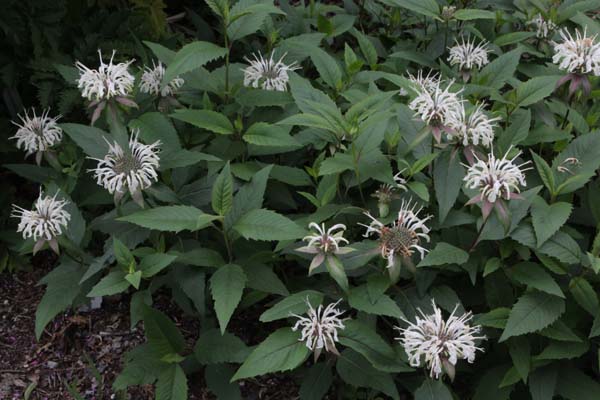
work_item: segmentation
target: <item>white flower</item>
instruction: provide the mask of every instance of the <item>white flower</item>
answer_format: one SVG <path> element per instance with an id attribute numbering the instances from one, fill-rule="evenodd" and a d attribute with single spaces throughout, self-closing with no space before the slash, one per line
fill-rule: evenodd
<path id="1" fill-rule="evenodd" d="M 20 219 L 17 230 L 17 232 L 22 233 L 24 240 L 32 237 L 36 243 L 34 249 L 34 253 L 42 247 L 45 242 L 49 242 L 54 251 L 58 253 L 58 245 L 55 238 L 63 233 L 63 228 L 66 228 L 71 217 L 69 213 L 63 208 L 69 203 L 64 200 L 57 200 L 58 193 L 52 197 L 43 195 L 41 190 L 40 194 L 34 205 L 34 210 L 27 210 L 13 204 L 13 210 L 11 216 Z"/>
<path id="2" fill-rule="evenodd" d="M 493 151 L 489 153 L 487 161 L 481 160 L 474 154 L 476 161 L 472 166 L 468 166 L 468 171 L 464 179 L 468 188 L 473 189 L 478 189 L 480 194 L 469 202 L 487 201 L 493 203 L 500 199 L 510 200 L 513 197 L 517 197 L 521 186 L 526 186 L 526 182 L 524 173 L 528 168 L 523 169 L 530 161 L 517 165 L 514 161 L 521 154 L 520 150 L 511 160 L 506 158 L 510 150 L 502 158 L 498 159 L 494 156 Z"/>
<path id="3" fill-rule="evenodd" d="M 367 228 L 366 232 L 363 236 L 368 237 L 372 234 L 377 234 L 379 237 L 379 245 L 382 257 L 388 260 L 387 268 L 392 268 L 395 263 L 395 257 L 398 255 L 405 257 L 411 257 L 414 251 L 417 250 L 422 258 L 428 250 L 420 246 L 421 240 L 430 241 L 428 234 L 430 230 L 425 224 L 431 217 L 420 218 L 418 214 L 422 211 L 422 207 L 417 208 L 417 204 L 411 205 L 411 201 L 402 201 L 400 210 L 397 218 L 393 223 L 391 227 L 386 226 L 367 212 L 364 214 L 372 220 L 371 225 L 358 224 Z"/>
<path id="4" fill-rule="evenodd" d="M 527 25 L 534 25 L 536 28 L 536 37 L 541 38 L 547 38 L 552 31 L 556 30 L 557 26 L 552 20 L 545 20 L 541 14 L 537 14 L 533 19 L 527 22 Z"/>
<path id="5" fill-rule="evenodd" d="M 165 71 L 164 65 L 160 61 L 156 65 L 153 60 L 153 68 L 146 66 L 141 78 L 140 89 L 141 92 L 155 95 L 168 96 L 173 96 L 176 91 L 183 86 L 184 80 L 178 76 L 173 79 L 161 90 L 161 85 Z"/>
<path id="6" fill-rule="evenodd" d="M 475 341 L 480 340 L 486 340 L 485 336 L 476 336 L 481 331 L 481 326 L 472 326 L 468 324 L 472 318 L 471 312 L 465 314 L 460 317 L 455 316 L 458 305 L 447 320 L 443 319 L 440 309 L 432 302 L 434 314 L 426 316 L 419 308 L 418 310 L 422 317 L 416 316 L 416 322 L 412 323 L 403 319 L 408 325 L 406 329 L 395 327 L 402 335 L 397 339 L 401 342 L 408 357 L 410 365 L 418 368 L 423 362 L 430 371 L 430 376 L 438 379 L 444 369 L 453 380 L 454 373 L 454 367 L 459 359 L 465 359 L 470 363 L 474 362 L 477 350 L 483 351 L 483 349 L 476 346 Z"/>
<path id="7" fill-rule="evenodd" d="M 321 305 L 315 310 L 307 299 L 307 304 L 309 308 L 306 317 L 295 314 L 290 314 L 299 319 L 291 330 L 296 331 L 301 328 L 301 336 L 300 341 L 304 341 L 307 347 L 314 352 L 315 361 L 319 356 L 323 348 L 327 351 L 339 355 L 334 343 L 338 341 L 338 329 L 344 329 L 343 319 L 339 318 L 345 311 L 335 308 L 341 299 L 334 303 L 330 304 L 325 308 Z"/>
<path id="8" fill-rule="evenodd" d="M 588 37 L 586 28 L 582 34 L 577 29 L 575 38 L 566 30 L 559 31 L 563 41 L 562 43 L 554 43 L 554 50 L 553 63 L 557 64 L 561 70 L 565 70 L 571 73 L 582 74 L 592 73 L 597 76 L 600 76 L 600 43 L 595 43 L 596 36 Z"/>
<path id="9" fill-rule="evenodd" d="M 423 89 L 429 92 L 434 92 L 439 86 L 441 82 L 439 75 L 430 71 L 427 75 L 424 75 L 423 70 L 419 70 L 416 75 L 409 74 L 409 79 L 411 83 L 414 90 L 418 93 Z"/>
<path id="10" fill-rule="evenodd" d="M 62 129 L 58 126 L 57 122 L 61 117 L 60 115 L 56 117 L 52 118 L 48 116 L 50 110 L 49 109 L 42 112 L 40 116 L 36 115 L 35 110 L 32 110 L 32 114 L 31 118 L 25 110 L 24 116 L 18 115 L 22 123 L 14 122 L 12 123 L 19 127 L 15 135 L 10 138 L 18 140 L 16 146 L 23 149 L 29 155 L 38 152 L 42 152 L 46 151 L 58 143 L 62 140 Z"/>
<path id="11" fill-rule="evenodd" d="M 97 167 L 93 170 L 97 183 L 107 189 L 111 194 L 115 194 L 115 199 L 118 200 L 128 190 L 136 202 L 141 203 L 141 191 L 151 186 L 153 182 L 158 180 L 157 170 L 159 166 L 160 159 L 158 155 L 160 143 L 160 140 L 150 145 L 146 145 L 138 141 L 138 137 L 139 131 L 134 131 L 129 141 L 128 147 L 125 152 L 120 145 L 116 142 L 112 144 L 107 142 L 109 146 L 109 150 L 106 156 L 102 159 L 96 159 L 98 163 Z"/>
<path id="12" fill-rule="evenodd" d="M 450 91 L 453 80 L 443 90 L 439 81 L 434 86 L 430 88 L 425 85 L 416 86 L 414 90 L 417 90 L 418 95 L 409 103 L 409 107 L 415 112 L 415 116 L 417 116 L 431 127 L 438 144 L 441 139 L 441 130 L 447 130 L 447 122 L 449 118 L 453 117 L 453 114 L 459 113 L 462 106 L 462 102 L 457 95 L 462 92 L 462 89 L 456 93 Z"/>
<path id="13" fill-rule="evenodd" d="M 134 59 L 124 63 L 113 64 L 113 59 L 116 51 L 113 51 L 109 64 L 105 64 L 102 59 L 102 55 L 100 50 L 98 50 L 100 61 L 100 65 L 98 69 L 90 69 L 79 61 L 75 64 L 79 70 L 80 74 L 78 81 L 78 88 L 81 90 L 82 96 L 91 101 L 98 101 L 107 100 L 114 97 L 127 97 L 133 89 L 134 85 L 134 76 L 128 72 L 128 66 L 134 62 Z"/>
<path id="14" fill-rule="evenodd" d="M 488 54 L 487 43 L 483 42 L 476 45 L 475 40 L 471 41 L 467 39 L 466 43 L 463 38 L 461 43 L 457 40 L 454 46 L 450 50 L 448 60 L 452 66 L 458 64 L 460 70 L 471 70 L 475 68 L 478 69 L 489 63 Z"/>
<path id="15" fill-rule="evenodd" d="M 244 86 L 251 86 L 255 88 L 260 87 L 265 90 L 286 91 L 289 78 L 288 73 L 299 68 L 295 63 L 288 65 L 282 62 L 286 54 L 284 54 L 276 63 L 273 58 L 274 53 L 266 60 L 262 55 L 259 51 L 258 56 L 253 54 L 254 60 L 244 58 L 250 65 L 243 70 L 244 74 Z"/>
<path id="16" fill-rule="evenodd" d="M 348 240 L 343 237 L 346 226 L 342 224 L 335 224 L 327 230 L 324 223 L 320 227 L 316 222 L 311 222 L 308 226 L 316 231 L 304 237 L 303 240 L 309 242 L 306 246 L 298 248 L 297 251 L 316 255 L 313 259 L 309 268 L 309 276 L 314 269 L 321 265 L 327 256 L 331 254 L 345 254 L 354 250 L 347 247 L 339 247 L 343 243 L 349 244 Z"/>
<path id="17" fill-rule="evenodd" d="M 446 133 L 450 140 L 456 140 L 462 143 L 463 146 L 474 145 L 476 146 L 480 144 L 489 148 L 492 144 L 494 137 L 494 132 L 495 122 L 500 118 L 489 118 L 484 112 L 484 103 L 479 103 L 468 115 L 464 107 L 460 107 L 460 112 L 450 114 L 447 122 L 451 130 Z"/>

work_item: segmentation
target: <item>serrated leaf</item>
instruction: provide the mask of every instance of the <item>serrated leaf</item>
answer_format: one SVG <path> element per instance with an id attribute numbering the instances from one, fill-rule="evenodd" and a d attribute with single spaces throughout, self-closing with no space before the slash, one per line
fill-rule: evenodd
<path id="1" fill-rule="evenodd" d="M 552 360 L 571 359 L 580 357 L 588 351 L 590 346 L 589 342 L 585 341 L 577 342 L 563 342 L 560 341 L 556 342 L 551 342 L 540 354 L 535 357 L 536 360 Z"/>
<path id="2" fill-rule="evenodd" d="M 222 216 L 226 215 L 231 209 L 233 205 L 233 179 L 231 175 L 229 161 L 223 168 L 214 183 L 211 196 L 212 204 L 212 208 L 214 212 Z"/>
<path id="3" fill-rule="evenodd" d="M 434 179 L 434 186 L 439 209 L 439 222 L 443 223 L 448 213 L 454 204 L 460 191 L 465 173 L 464 169 L 460 163 L 460 157 L 453 155 L 451 151 L 445 151 L 435 162 L 433 171 Z"/>
<path id="4" fill-rule="evenodd" d="M 520 297 L 511 310 L 506 326 L 499 341 L 502 342 L 513 336 L 518 336 L 527 333 L 538 331 L 551 324 L 559 318 L 565 310 L 565 304 L 564 299 L 541 292 L 529 292 Z"/>
<path id="5" fill-rule="evenodd" d="M 556 386 L 556 394 L 557 394 L 569 400 L 597 400 L 600 396 L 600 383 L 595 379 L 593 379 L 583 373 L 576 368 L 564 365 L 567 368 L 562 368 L 559 374 L 561 383 Z"/>
<path id="6" fill-rule="evenodd" d="M 148 278 L 157 274 L 172 263 L 178 258 L 176 254 L 154 253 L 143 257 L 140 262 L 139 268 L 144 278 Z"/>
<path id="7" fill-rule="evenodd" d="M 559 297 L 566 298 L 559 286 L 550 274 L 536 263 L 528 262 L 521 262 L 511 269 L 512 277 L 519 282 L 528 286 Z"/>
<path id="8" fill-rule="evenodd" d="M 188 400 L 188 389 L 186 376 L 182 368 L 177 364 L 171 364 L 159 373 L 156 385 L 156 400 Z"/>
<path id="9" fill-rule="evenodd" d="M 452 400 L 453 398 L 451 393 L 444 383 L 440 380 L 429 379 L 425 379 L 423 383 L 415 392 L 414 396 L 414 400 Z"/>
<path id="10" fill-rule="evenodd" d="M 478 9 L 460 9 L 455 12 L 454 17 L 459 20 L 472 20 L 483 19 L 496 20 L 496 13 L 490 11 Z"/>
<path id="11" fill-rule="evenodd" d="M 211 291 L 215 304 L 214 306 L 222 333 L 224 333 L 232 314 L 240 301 L 244 290 L 247 278 L 243 270 L 240 266 L 233 264 L 229 264 L 221 267 L 213 274 L 210 280 L 210 285 Z"/>
<path id="12" fill-rule="evenodd" d="M 395 400 L 399 400 L 399 395 L 395 384 L 390 374 L 378 370 L 373 367 L 369 361 L 360 354 L 350 349 L 346 349 L 341 354 L 337 361 L 336 366 L 337 372 L 344 382 L 356 387 L 367 387 L 376 389 L 386 394 Z"/>
<path id="13" fill-rule="evenodd" d="M 574 298 L 579 305 L 590 314 L 594 316 L 599 312 L 599 302 L 597 293 L 589 282 L 583 277 L 574 277 L 569 284 L 569 289 Z"/>
<path id="14" fill-rule="evenodd" d="M 95 297 L 108 296 L 123 292 L 129 288 L 130 284 L 125 278 L 126 273 L 120 270 L 114 270 L 100 280 L 92 289 L 87 295 L 87 297 Z"/>
<path id="15" fill-rule="evenodd" d="M 172 61 L 167 67 L 163 77 L 163 86 L 178 76 L 191 71 L 200 67 L 211 61 L 225 56 L 227 50 L 209 42 L 195 41 L 184 46 L 176 53 Z"/>
<path id="16" fill-rule="evenodd" d="M 541 247 L 543 243 L 553 235 L 565 224 L 569 217 L 573 206 L 569 203 L 563 202 L 559 202 L 548 205 L 541 197 L 537 196 L 532 203 L 531 212 L 533 225 L 537 240 L 537 246 Z"/>
<path id="17" fill-rule="evenodd" d="M 196 231 L 208 226 L 213 221 L 220 217 L 203 213 L 202 211 L 192 206 L 175 205 L 173 206 L 165 206 L 139 211 L 116 219 L 119 221 L 129 222 L 149 229 L 178 232 L 185 230 Z"/>
<path id="18" fill-rule="evenodd" d="M 348 301 L 351 306 L 356 309 L 370 314 L 391 316 L 397 318 L 403 318 L 404 316 L 399 306 L 388 296 L 384 294 L 377 296 L 377 298 L 372 298 L 369 294 L 367 285 L 362 285 L 351 290 L 348 297 Z"/>
<path id="19" fill-rule="evenodd" d="M 277 125 L 272 125 L 260 122 L 250 126 L 243 136 L 243 140 L 249 143 L 259 146 L 288 147 L 300 147 L 301 145 L 295 138 L 289 135 L 290 128 Z"/>
<path id="20" fill-rule="evenodd" d="M 296 239 L 304 236 L 306 231 L 290 219 L 273 211 L 262 209 L 256 209 L 248 212 L 237 221 L 233 227 L 234 230 L 247 239 L 270 241 L 289 240 Z"/>
<path id="21" fill-rule="evenodd" d="M 529 378 L 529 391 L 533 400 L 553 400 L 555 388 L 557 381 L 558 368 L 555 366 L 548 366 L 546 367 L 539 368 L 532 372 Z"/>
<path id="22" fill-rule="evenodd" d="M 439 242 L 433 250 L 431 250 L 421 262 L 416 267 L 435 266 L 453 264 L 461 265 L 467 262 L 469 255 L 466 251 L 444 242 Z"/>
<path id="23" fill-rule="evenodd" d="M 386 4 L 392 5 L 410 10 L 416 13 L 434 18 L 438 17 L 440 12 L 438 3 L 434 0 L 386 0 Z"/>
<path id="24" fill-rule="evenodd" d="M 299 333 L 293 331 L 288 327 L 279 329 L 271 334 L 261 343 L 254 349 L 237 371 L 233 377 L 232 381 L 248 378 L 269 373 L 290 370 L 295 368 L 303 362 L 308 356 L 310 351 L 303 342 L 299 341 Z"/>
<path id="25" fill-rule="evenodd" d="M 327 363 L 321 362 L 322 363 L 317 363 L 310 367 L 309 371 L 304 376 L 299 392 L 300 400 L 321 400 L 328 391 L 333 381 L 333 375 L 330 367 Z"/>
<path id="26" fill-rule="evenodd" d="M 201 334 L 194 348 L 194 353 L 198 361 L 202 364 L 235 363 L 242 363 L 250 353 L 250 349 L 236 336 L 230 333 L 226 332 L 222 334 L 218 329 L 211 329 Z"/>
<path id="27" fill-rule="evenodd" d="M 279 319 L 287 318 L 292 314 L 303 315 L 308 309 L 307 300 L 315 309 L 323 300 L 324 296 L 322 293 L 312 290 L 306 290 L 304 291 L 298 292 L 288 296 L 269 309 L 263 312 L 259 318 L 260 322 L 270 322 Z"/>
<path id="28" fill-rule="evenodd" d="M 524 337 L 513 337 L 508 340 L 509 353 L 513 362 L 513 364 L 523 382 L 526 382 L 528 377 L 531 366 L 531 347 L 528 339 Z"/>
<path id="29" fill-rule="evenodd" d="M 218 134 L 227 135 L 233 134 L 235 130 L 228 118 L 224 115 L 215 111 L 207 110 L 178 109 L 169 117 L 183 121 L 200 128 L 205 129 Z"/>
<path id="30" fill-rule="evenodd" d="M 516 89 L 516 102 L 518 107 L 525 107 L 536 103 L 549 96 L 554 92 L 559 76 L 543 76 L 532 78 L 518 85 Z"/>
<path id="31" fill-rule="evenodd" d="M 64 123 L 59 125 L 69 137 L 90 157 L 99 159 L 103 159 L 108 152 L 108 145 L 106 141 L 107 140 L 111 141 L 112 135 L 100 129 L 90 126 L 71 123 Z"/>
<path id="32" fill-rule="evenodd" d="M 181 333 L 174 323 L 162 312 L 146 306 L 143 312 L 144 328 L 147 339 L 151 348 L 159 358 L 166 356 L 180 354 L 183 350 L 185 346 L 185 341 Z"/>

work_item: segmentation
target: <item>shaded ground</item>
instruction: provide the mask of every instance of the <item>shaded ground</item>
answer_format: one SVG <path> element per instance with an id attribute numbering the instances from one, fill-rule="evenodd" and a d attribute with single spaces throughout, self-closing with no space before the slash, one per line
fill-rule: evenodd
<path id="1" fill-rule="evenodd" d="M 141 326 L 133 331 L 129 331 L 129 298 L 115 299 L 104 303 L 100 309 L 88 311 L 68 312 L 58 316 L 47 328 L 38 343 L 34 337 L 35 309 L 44 293 L 44 286 L 36 286 L 38 281 L 52 268 L 47 254 L 43 253 L 34 259 L 34 271 L 0 274 L 0 400 L 22 400 L 27 388 L 33 388 L 29 400 L 73 399 L 67 389 L 67 384 L 76 387 L 86 400 L 103 400 L 113 398 L 110 388 L 115 377 L 122 368 L 121 360 L 124 353 L 145 341 Z M 287 376 L 272 375 L 239 383 L 245 399 L 297 399 L 298 386 Z M 159 296 L 153 305 L 168 313 L 185 336 L 188 349 L 192 348 L 198 336 L 199 328 L 196 319 L 184 317 L 177 307 L 170 304 L 168 296 Z M 250 345 L 261 341 L 268 329 L 253 329 L 249 326 L 259 320 L 250 309 L 231 320 L 231 329 Z M 191 400 L 215 399 L 204 386 L 203 372 L 189 376 Z M 150 400 L 154 398 L 152 386 L 131 388 L 127 397 L 136 400 Z M 98 383 L 89 367 L 90 359 L 102 375 L 102 381 Z"/>

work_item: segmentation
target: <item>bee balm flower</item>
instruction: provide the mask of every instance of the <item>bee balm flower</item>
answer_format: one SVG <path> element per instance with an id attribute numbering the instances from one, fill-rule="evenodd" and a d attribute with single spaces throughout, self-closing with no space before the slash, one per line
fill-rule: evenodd
<path id="1" fill-rule="evenodd" d="M 346 226 L 342 224 L 337 224 L 326 230 L 325 224 L 319 225 L 312 221 L 308 226 L 316 231 L 302 239 L 308 242 L 307 246 L 301 247 L 296 250 L 298 251 L 315 255 L 309 268 L 309 275 L 319 266 L 323 263 L 328 255 L 346 254 L 354 249 L 339 246 L 343 243 L 349 244 L 348 240 L 343 237 Z"/>
<path id="2" fill-rule="evenodd" d="M 301 336 L 300 341 L 304 341 L 307 347 L 314 352 L 314 360 L 316 361 L 320 355 L 323 349 L 334 354 L 339 355 L 335 345 L 338 340 L 338 329 L 345 329 L 343 321 L 340 317 L 345 311 L 335 308 L 341 299 L 334 303 L 330 304 L 325 308 L 321 305 L 315 310 L 307 300 L 308 308 L 307 317 L 294 314 L 290 314 L 299 319 L 291 330 L 296 331 L 301 328 Z"/>
<path id="3" fill-rule="evenodd" d="M 527 23 L 528 25 L 532 25 L 536 27 L 536 37 L 541 39 L 546 38 L 555 30 L 556 30 L 557 26 L 553 21 L 549 19 L 547 20 L 543 18 L 541 14 L 537 14 L 534 18 Z"/>
<path id="4" fill-rule="evenodd" d="M 476 45 L 474 40 L 472 41 L 464 41 L 464 38 L 460 44 L 457 40 L 455 44 L 450 50 L 450 53 L 448 59 L 451 65 L 458 65 L 459 69 L 463 72 L 463 76 L 467 81 L 469 72 L 474 69 L 480 70 L 485 65 L 489 63 L 488 54 L 487 43 L 485 42 Z"/>
<path id="5" fill-rule="evenodd" d="M 288 73 L 299 68 L 295 63 L 288 65 L 283 62 L 285 54 L 276 62 L 273 60 L 274 53 L 267 59 L 263 58 L 262 54 L 258 53 L 253 55 L 254 59 L 252 60 L 245 58 L 250 65 L 243 70 L 244 74 L 244 86 L 251 86 L 255 88 L 260 87 L 265 90 L 286 91 L 289 78 Z"/>
<path id="6" fill-rule="evenodd" d="M 448 125 L 452 129 L 446 133 L 450 140 L 455 140 L 461 143 L 465 147 L 471 145 L 476 146 L 480 144 L 485 147 L 489 148 L 493 144 L 495 122 L 500 118 L 489 118 L 484 112 L 484 104 L 480 103 L 474 109 L 467 113 L 464 107 L 460 107 L 459 112 L 453 113 L 449 116 Z"/>
<path id="7" fill-rule="evenodd" d="M 472 318 L 471 312 L 465 314 L 460 317 L 455 316 L 458 305 L 447 320 L 443 319 L 440 309 L 432 302 L 434 313 L 426 316 L 419 308 L 418 310 L 421 315 L 416 317 L 416 322 L 412 323 L 403 319 L 408 324 L 407 328 L 395 327 L 402 335 L 396 339 L 401 342 L 407 355 L 411 366 L 418 367 L 424 364 L 430 371 L 430 376 L 438 379 L 444 370 L 453 381 L 455 366 L 459 359 L 465 359 L 470 363 L 474 362 L 477 351 L 483 351 L 483 349 L 476 346 L 475 341 L 480 340 L 486 340 L 485 336 L 478 336 L 481 326 L 470 326 L 469 323 Z"/>
<path id="8" fill-rule="evenodd" d="M 378 235 L 381 254 L 388 262 L 387 268 L 394 268 L 396 255 L 408 258 L 412 256 L 415 250 L 420 253 L 422 259 L 427 251 L 420 244 L 422 240 L 429 242 L 430 239 L 428 235 L 430 230 L 425 224 L 431 217 L 420 218 L 419 215 L 423 207 L 417 208 L 416 204 L 412 205 L 410 201 L 407 202 L 403 201 L 397 218 L 393 223 L 391 227 L 387 227 L 381 222 L 373 217 L 369 213 L 365 213 L 372 221 L 370 225 L 359 224 L 367 228 L 366 232 L 363 236 L 368 237 L 372 234 Z"/>
<path id="9" fill-rule="evenodd" d="M 161 85 L 165 71 L 164 65 L 159 61 L 156 65 L 153 60 L 153 67 L 151 68 L 146 66 L 141 78 L 140 89 L 141 92 L 151 94 L 156 96 L 160 95 L 164 97 L 169 96 L 173 96 L 176 91 L 184 85 L 184 81 L 181 77 L 176 77 L 173 79 L 161 90 Z"/>
<path id="10" fill-rule="evenodd" d="M 569 89 L 569 96 L 572 96 L 578 88 L 582 88 L 583 92 L 586 96 L 590 94 L 591 90 L 591 85 L 586 74 L 592 74 L 596 76 L 600 76 L 600 43 L 596 43 L 596 36 L 590 37 L 587 36 L 587 31 L 584 29 L 583 35 L 578 29 L 574 38 L 567 30 L 562 30 L 560 34 L 563 40 L 562 43 L 554 43 L 554 50 L 553 63 L 557 64 L 559 68 L 569 73 L 558 81 L 557 87 L 571 81 Z"/>
<path id="11" fill-rule="evenodd" d="M 160 159 L 158 155 L 160 143 L 159 141 L 149 145 L 144 144 L 138 141 L 138 135 L 139 131 L 135 131 L 130 138 L 128 147 L 125 151 L 117 142 L 109 143 L 109 150 L 106 156 L 102 159 L 96 159 L 98 163 L 97 167 L 91 171 L 93 172 L 98 184 L 102 186 L 115 196 L 115 201 L 119 201 L 124 194 L 128 190 L 134 200 L 143 207 L 143 200 L 141 192 L 152 185 L 153 181 L 157 181 L 158 177 L 157 171 Z"/>
<path id="12" fill-rule="evenodd" d="M 33 109 L 31 118 L 25 110 L 24 116 L 18 115 L 22 123 L 13 122 L 13 124 L 19 127 L 16 134 L 10 138 L 18 140 L 16 146 L 25 150 L 27 156 L 36 153 L 36 161 L 39 166 L 42 154 L 58 143 L 62 140 L 62 129 L 58 126 L 57 122 L 60 116 L 52 118 L 48 116 L 49 110 L 44 111 L 38 117 Z"/>
<path id="13" fill-rule="evenodd" d="M 59 250 L 58 244 L 56 237 L 63 233 L 63 228 L 66 228 L 71 217 L 69 213 L 64 208 L 68 203 L 64 200 L 57 200 L 57 193 L 52 197 L 48 196 L 44 196 L 42 190 L 34 205 L 34 210 L 27 210 L 13 204 L 13 210 L 11 216 L 20 219 L 17 230 L 18 233 L 22 232 L 23 238 L 26 239 L 33 237 L 35 243 L 33 251 L 34 254 L 42 248 L 45 242 L 48 242 L 51 248 L 58 254 Z"/>

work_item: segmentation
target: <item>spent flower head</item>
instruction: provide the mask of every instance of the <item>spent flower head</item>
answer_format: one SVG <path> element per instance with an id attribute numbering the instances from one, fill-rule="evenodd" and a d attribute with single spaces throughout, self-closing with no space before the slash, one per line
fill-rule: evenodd
<path id="1" fill-rule="evenodd" d="M 404 319 L 402 320 L 409 325 L 405 328 L 395 327 L 401 332 L 398 339 L 403 346 L 411 366 L 416 367 L 425 366 L 429 369 L 431 377 L 438 379 L 444 370 L 453 381 L 456 362 L 461 359 L 465 359 L 470 363 L 474 362 L 477 351 L 484 351 L 476 345 L 476 341 L 485 340 L 485 336 L 480 336 L 481 327 L 469 325 L 473 314 L 469 312 L 459 317 L 455 315 L 458 308 L 458 304 L 448 319 L 444 320 L 441 311 L 432 299 L 432 303 L 434 314 L 426 315 L 422 310 L 417 309 L 421 316 L 417 315 L 415 324 Z"/>
<path id="2" fill-rule="evenodd" d="M 34 205 L 33 210 L 27 210 L 14 204 L 11 216 L 20 219 L 17 230 L 17 232 L 22 233 L 24 240 L 32 237 L 35 242 L 34 253 L 41 249 L 44 243 L 48 242 L 51 248 L 57 253 L 59 252 L 56 237 L 62 234 L 64 228 L 66 228 L 71 217 L 69 213 L 64 208 L 69 202 L 57 199 L 58 192 L 53 196 L 45 196 L 40 189 L 40 194 Z"/>
<path id="3" fill-rule="evenodd" d="M 327 230 L 324 223 L 320 225 L 314 222 L 310 222 L 309 228 L 314 230 L 311 234 L 304 237 L 302 240 L 308 242 L 306 246 L 298 248 L 297 251 L 315 255 L 309 268 L 309 276 L 314 269 L 321 265 L 327 256 L 332 254 L 336 255 L 343 254 L 353 251 L 353 249 L 348 247 L 340 247 L 342 243 L 349 244 L 348 240 L 343 237 L 346 227 L 344 224 L 335 224 Z"/>
<path id="4" fill-rule="evenodd" d="M 464 107 L 460 108 L 459 112 L 453 113 L 448 117 L 448 126 L 452 129 L 447 132 L 448 139 L 452 141 L 456 141 L 460 143 L 465 147 L 471 145 L 476 146 L 480 144 L 485 147 L 490 148 L 493 142 L 495 122 L 500 118 L 489 118 L 484 111 L 484 103 L 479 103 L 471 110 L 467 112 Z"/>
<path id="5" fill-rule="evenodd" d="M 462 39 L 460 43 L 457 39 L 454 46 L 450 48 L 448 60 L 451 65 L 458 65 L 460 71 L 469 71 L 475 69 L 479 70 L 484 66 L 489 63 L 487 45 L 486 41 L 476 44 L 474 38 L 471 42 L 470 38 L 466 40 Z"/>
<path id="6" fill-rule="evenodd" d="M 307 299 L 306 302 L 308 306 L 307 317 L 302 316 L 295 314 L 290 314 L 298 319 L 292 329 L 294 331 L 301 330 L 301 337 L 299 340 L 305 342 L 305 344 L 314 354 L 314 360 L 317 360 L 323 349 L 334 354 L 339 355 L 335 345 L 338 340 L 338 329 L 343 330 L 345 327 L 343 321 L 340 317 L 345 311 L 335 308 L 340 303 L 341 299 L 334 303 L 329 304 L 325 309 L 321 304 L 315 310 Z"/>
<path id="7" fill-rule="evenodd" d="M 94 174 L 98 184 L 102 186 L 115 196 L 115 201 L 119 201 L 124 194 L 128 190 L 134 200 L 143 207 L 143 200 L 141 191 L 151 186 L 153 182 L 158 180 L 159 152 L 160 140 L 148 145 L 139 142 L 138 138 L 139 130 L 132 133 L 128 144 L 128 148 L 124 150 L 116 141 L 112 144 L 107 141 L 109 148 L 108 152 L 103 159 L 95 159 L 98 163 L 97 167 L 91 170 Z"/>
<path id="8" fill-rule="evenodd" d="M 25 109 L 24 115 L 19 115 L 21 122 L 11 122 L 19 128 L 14 136 L 9 138 L 17 140 L 16 146 L 25 151 L 27 156 L 36 153 L 36 160 L 38 164 L 41 162 L 41 155 L 52 147 L 59 143 L 62 139 L 62 129 L 58 126 L 57 122 L 61 117 L 60 115 L 53 118 L 48 116 L 50 110 L 48 109 L 43 111 L 41 115 L 37 116 L 34 109 L 31 117 Z"/>
<path id="9" fill-rule="evenodd" d="M 274 52 L 272 52 L 269 58 L 264 58 L 260 51 L 257 55 L 253 53 L 253 59 L 244 58 L 250 65 L 243 69 L 244 75 L 244 86 L 248 87 L 261 88 L 265 90 L 286 91 L 289 78 L 288 72 L 301 68 L 294 63 L 287 65 L 283 61 L 287 53 L 282 56 L 278 61 L 274 61 Z"/>
<path id="10" fill-rule="evenodd" d="M 415 250 L 418 251 L 422 259 L 428 250 L 420 245 L 423 240 L 429 242 L 430 239 L 428 234 L 430 230 L 426 223 L 432 216 L 428 216 L 424 218 L 418 217 L 423 207 L 417 207 L 416 203 L 412 204 L 410 200 L 408 201 L 402 201 L 401 206 L 396 220 L 388 227 L 367 212 L 364 214 L 371 219 L 371 223 L 367 225 L 359 223 L 359 225 L 366 227 L 367 230 L 363 236 L 368 237 L 373 234 L 378 235 L 379 245 L 381 256 L 387 260 L 387 268 L 392 268 L 395 264 L 395 258 L 398 256 L 408 258 L 412 256 Z"/>
<path id="11" fill-rule="evenodd" d="M 157 96 L 159 95 L 163 97 L 172 96 L 183 86 L 184 80 L 178 76 L 172 79 L 165 87 L 161 89 L 162 82 L 165 72 L 165 66 L 159 61 L 157 65 L 153 60 L 152 63 L 152 68 L 145 66 L 144 71 L 141 77 L 140 90 L 142 92 Z"/>

